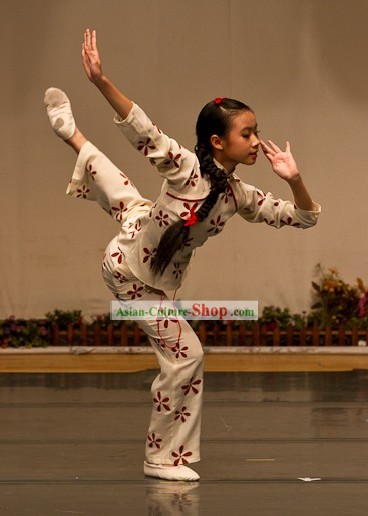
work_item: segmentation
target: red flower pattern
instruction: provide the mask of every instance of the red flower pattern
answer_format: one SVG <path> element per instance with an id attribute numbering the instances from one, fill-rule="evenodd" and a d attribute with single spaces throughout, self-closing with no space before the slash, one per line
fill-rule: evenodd
<path id="1" fill-rule="evenodd" d="M 190 175 L 186 182 L 185 183 L 186 186 L 190 185 L 194 187 L 196 184 L 198 180 L 198 174 L 193 170 Z"/>
<path id="2" fill-rule="evenodd" d="M 128 230 L 128 234 L 132 235 L 131 236 L 131 238 L 134 238 L 135 234 L 135 233 L 139 232 L 142 228 L 140 219 L 137 219 L 136 223 L 129 223 Z"/>
<path id="3" fill-rule="evenodd" d="M 81 189 L 80 187 L 77 191 L 78 193 L 76 197 L 81 197 L 85 199 L 87 198 L 87 195 L 90 191 L 84 184 Z"/>
<path id="4" fill-rule="evenodd" d="M 214 234 L 216 234 L 220 232 L 223 228 L 226 222 L 221 220 L 221 215 L 219 215 L 216 220 L 212 219 L 210 222 L 210 223 L 213 227 L 209 228 L 207 232 L 215 231 L 214 232 Z"/>
<path id="5" fill-rule="evenodd" d="M 175 279 L 178 279 L 179 276 L 182 275 L 182 271 L 178 262 L 174 262 L 174 269 L 172 273 L 175 277 Z"/>
<path id="6" fill-rule="evenodd" d="M 229 201 L 229 199 L 234 197 L 233 192 L 230 186 L 228 185 L 225 191 L 221 196 L 221 201 L 222 199 L 225 203 L 226 205 Z"/>
<path id="7" fill-rule="evenodd" d="M 117 256 L 117 260 L 120 265 L 122 263 L 123 257 L 124 256 L 122 251 L 121 251 L 119 247 L 118 248 L 118 252 L 113 253 L 111 256 L 111 257 L 116 258 Z"/>
<path id="8" fill-rule="evenodd" d="M 158 215 L 154 218 L 159 222 L 159 225 L 160 227 L 169 225 L 169 223 L 166 219 L 170 218 L 168 214 L 163 212 L 160 210 Z"/>
<path id="9" fill-rule="evenodd" d="M 132 300 L 136 299 L 134 298 L 138 298 L 142 297 L 141 291 L 145 290 L 143 286 L 139 286 L 139 287 L 135 284 L 133 284 L 132 290 L 130 290 L 126 293 L 129 295 L 130 295 Z"/>
<path id="10" fill-rule="evenodd" d="M 186 218 L 190 216 L 193 212 L 194 213 L 198 205 L 198 203 L 193 204 L 192 208 L 187 202 L 183 203 L 183 206 L 186 211 L 181 212 L 179 216 L 182 218 Z"/>
<path id="11" fill-rule="evenodd" d="M 291 226 L 296 227 L 300 227 L 300 223 L 296 222 L 297 223 L 293 223 L 293 221 L 292 217 L 289 217 L 285 220 L 287 221 L 281 220 L 281 222 L 282 224 Z"/>
<path id="12" fill-rule="evenodd" d="M 189 394 L 191 390 L 192 390 L 194 394 L 198 394 L 199 390 L 195 386 L 200 384 L 202 383 L 202 379 L 194 380 L 194 377 L 192 377 L 189 383 L 190 384 L 188 384 L 181 386 L 182 390 L 184 391 L 184 395 L 185 395 Z"/>
<path id="13" fill-rule="evenodd" d="M 137 149 L 140 151 L 144 151 L 143 152 L 146 157 L 148 154 L 148 149 L 153 150 L 157 148 L 149 137 L 144 140 L 140 140 L 137 145 Z"/>
<path id="14" fill-rule="evenodd" d="M 180 411 L 175 411 L 175 420 L 181 419 L 181 422 L 186 422 L 187 419 L 185 419 L 191 415 L 192 414 L 188 411 L 186 406 L 183 406 Z"/>
<path id="15" fill-rule="evenodd" d="M 186 358 L 188 356 L 186 352 L 187 352 L 189 348 L 188 346 L 182 346 L 184 347 L 180 348 L 180 343 L 178 342 L 172 349 L 172 350 L 175 354 L 175 358 L 177 359 L 181 357 Z"/>
<path id="16" fill-rule="evenodd" d="M 125 207 L 124 202 L 121 201 L 118 207 L 111 207 L 111 212 L 115 219 L 121 222 L 122 220 L 123 214 L 126 210 L 127 212 L 127 207 Z"/>
<path id="17" fill-rule="evenodd" d="M 157 320 L 159 324 L 162 323 L 163 323 L 164 330 L 165 329 L 167 329 L 169 325 L 170 321 L 172 323 L 179 324 L 179 321 L 176 319 L 168 317 L 170 316 L 160 318 L 159 315 L 156 320 Z"/>
<path id="18" fill-rule="evenodd" d="M 180 153 L 175 155 L 170 151 L 168 154 L 168 158 L 163 162 L 163 165 L 167 167 L 172 166 L 173 166 L 176 168 L 180 168 L 180 161 L 181 155 Z"/>
<path id="19" fill-rule="evenodd" d="M 152 436 L 148 435 L 147 439 L 149 442 L 148 447 L 153 448 L 154 446 L 158 449 L 160 449 L 160 444 L 162 441 L 162 439 L 157 437 L 155 433 L 152 433 Z"/>
<path id="20" fill-rule="evenodd" d="M 90 178 L 91 176 L 92 180 L 95 180 L 94 176 L 98 173 L 97 172 L 93 170 L 93 168 L 91 164 L 88 166 L 88 170 L 90 174 Z"/>
<path id="21" fill-rule="evenodd" d="M 128 281 L 128 279 L 121 274 L 122 273 L 116 272 L 113 274 L 114 278 L 115 278 L 120 282 L 118 283 L 122 284 L 126 281 Z"/>
<path id="22" fill-rule="evenodd" d="M 170 411 L 170 408 L 168 404 L 167 404 L 169 401 L 169 397 L 167 397 L 161 398 L 161 393 L 162 392 L 158 391 L 156 397 L 152 399 L 157 405 L 157 411 L 160 412 L 161 412 L 162 406 L 166 411 Z"/>
<path id="23" fill-rule="evenodd" d="M 144 248 L 143 250 L 146 255 L 148 255 L 143 258 L 143 263 L 145 263 L 150 259 L 151 259 L 151 263 L 153 259 L 157 252 L 157 248 L 154 248 L 151 252 L 148 248 Z"/>
<path id="24" fill-rule="evenodd" d="M 185 457 L 189 457 L 193 455 L 192 452 L 188 451 L 189 452 L 184 453 L 184 447 L 183 445 L 179 448 L 178 452 L 172 452 L 172 456 L 177 460 L 174 461 L 174 465 L 176 466 L 180 464 L 180 461 L 182 465 L 188 464 L 188 462 L 185 458 Z"/>
<path id="25" fill-rule="evenodd" d="M 259 199 L 257 204 L 260 206 L 262 205 L 266 198 L 266 196 L 263 191 L 257 190 L 257 196 L 261 199 Z"/>

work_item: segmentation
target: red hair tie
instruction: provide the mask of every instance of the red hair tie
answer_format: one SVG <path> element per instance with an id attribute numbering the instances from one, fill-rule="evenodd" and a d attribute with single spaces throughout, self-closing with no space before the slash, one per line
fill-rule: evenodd
<path id="1" fill-rule="evenodd" d="M 217 105 L 222 104 L 220 103 L 224 100 L 223 99 L 222 97 L 217 97 L 216 99 L 215 97 L 214 103 Z"/>
<path id="2" fill-rule="evenodd" d="M 189 217 L 187 218 L 185 223 L 184 226 L 191 226 L 195 225 L 198 220 L 198 219 L 197 215 L 193 212 L 191 212 Z"/>

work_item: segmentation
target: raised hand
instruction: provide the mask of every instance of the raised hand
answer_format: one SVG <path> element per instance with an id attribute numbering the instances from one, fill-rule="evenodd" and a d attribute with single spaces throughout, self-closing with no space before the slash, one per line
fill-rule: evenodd
<path id="1" fill-rule="evenodd" d="M 103 76 L 101 65 L 101 61 L 97 47 L 97 39 L 96 30 L 90 31 L 90 29 L 86 29 L 84 36 L 84 40 L 82 44 L 82 62 L 88 78 L 92 83 L 96 84 L 100 81 Z"/>
<path id="2" fill-rule="evenodd" d="M 289 142 L 286 142 L 286 150 L 282 151 L 277 145 L 270 140 L 268 140 L 267 144 L 261 140 L 261 146 L 264 153 L 267 158 L 270 162 L 275 173 L 283 179 L 287 181 L 291 181 L 295 180 L 299 178 L 299 174 L 297 166 L 295 161 L 291 153 L 290 146 Z"/>

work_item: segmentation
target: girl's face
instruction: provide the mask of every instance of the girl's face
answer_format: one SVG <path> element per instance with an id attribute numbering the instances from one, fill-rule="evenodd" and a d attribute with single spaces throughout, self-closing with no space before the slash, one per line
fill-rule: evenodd
<path id="1" fill-rule="evenodd" d="M 237 164 L 241 163 L 247 165 L 253 165 L 256 161 L 260 143 L 258 136 L 257 123 L 254 113 L 250 111 L 241 111 L 231 119 L 230 129 L 226 136 L 217 138 L 213 137 L 212 142 L 214 150 L 214 156 L 228 171 L 232 171 Z"/>

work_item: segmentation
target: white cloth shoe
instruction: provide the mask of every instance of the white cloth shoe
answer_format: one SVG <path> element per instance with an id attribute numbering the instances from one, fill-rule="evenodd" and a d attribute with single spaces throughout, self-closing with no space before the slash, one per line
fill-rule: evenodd
<path id="1" fill-rule="evenodd" d="M 161 479 L 165 480 L 178 481 L 197 481 L 201 478 L 197 473 L 188 467 L 183 465 L 175 466 L 166 466 L 144 462 L 144 474 L 147 476 Z"/>
<path id="2" fill-rule="evenodd" d="M 45 93 L 44 102 L 51 125 L 58 136 L 65 140 L 70 138 L 73 136 L 76 127 L 73 115 L 70 102 L 66 94 L 62 90 L 52 87 L 47 89 Z"/>

